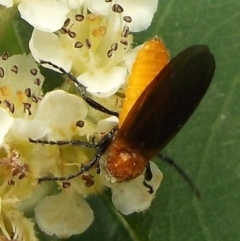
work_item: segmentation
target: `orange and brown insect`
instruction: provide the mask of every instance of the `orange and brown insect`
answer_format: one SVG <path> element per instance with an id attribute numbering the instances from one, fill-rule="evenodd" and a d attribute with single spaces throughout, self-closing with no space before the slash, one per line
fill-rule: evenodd
<path id="1" fill-rule="evenodd" d="M 182 127 L 194 111 L 204 95 L 211 82 L 215 68 L 215 61 L 207 46 L 198 45 L 188 48 L 174 58 L 162 69 L 162 64 L 160 64 L 158 73 L 153 76 L 152 81 L 146 88 L 134 104 L 110 146 L 105 164 L 107 172 L 110 176 L 112 181 L 121 182 L 130 180 L 136 177 L 142 173 L 148 164 L 150 159 L 166 146 L 169 141 L 173 138 Z M 138 63 L 143 74 L 150 69 L 143 64 Z M 156 59 L 151 59 L 153 65 L 158 61 L 160 57 L 156 55 Z M 143 59 L 146 63 L 147 56 Z"/>

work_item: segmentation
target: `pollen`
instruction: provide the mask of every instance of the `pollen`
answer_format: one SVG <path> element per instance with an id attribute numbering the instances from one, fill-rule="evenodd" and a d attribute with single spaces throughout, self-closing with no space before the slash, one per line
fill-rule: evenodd
<path id="1" fill-rule="evenodd" d="M 102 26 L 99 27 L 95 29 L 93 29 L 92 34 L 94 37 L 101 37 L 105 36 L 106 32 L 106 27 Z"/>
<path id="2" fill-rule="evenodd" d="M 9 85 L 5 85 L 1 87 L 0 88 L 1 94 L 6 97 L 7 97 L 11 95 L 11 89 Z"/>

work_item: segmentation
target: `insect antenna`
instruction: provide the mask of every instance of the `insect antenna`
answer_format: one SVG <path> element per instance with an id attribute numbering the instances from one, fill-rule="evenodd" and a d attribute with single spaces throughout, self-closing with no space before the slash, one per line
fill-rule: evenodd
<path id="1" fill-rule="evenodd" d="M 191 179 L 183 169 L 177 165 L 173 159 L 161 153 L 159 153 L 158 156 L 160 159 L 172 166 L 173 166 L 180 175 L 180 176 L 184 178 L 184 179 L 188 184 L 193 191 L 197 198 L 200 199 L 201 199 L 201 194 L 199 190 L 196 186 Z"/>
<path id="2" fill-rule="evenodd" d="M 79 93 L 86 103 L 97 110 L 107 114 L 112 115 L 117 117 L 119 116 L 118 112 L 112 111 L 108 109 L 92 99 L 87 95 L 86 87 L 77 80 L 77 78 L 70 73 L 66 72 L 63 68 L 56 65 L 48 61 L 40 60 L 40 64 L 43 65 L 43 64 L 47 64 L 60 71 L 60 73 L 67 76 L 71 81 L 77 85 L 79 92 Z"/>

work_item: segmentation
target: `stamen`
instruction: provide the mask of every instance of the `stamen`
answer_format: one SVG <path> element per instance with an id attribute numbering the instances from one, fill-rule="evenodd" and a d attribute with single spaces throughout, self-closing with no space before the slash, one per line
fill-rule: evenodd
<path id="1" fill-rule="evenodd" d="M 18 68 L 15 64 L 11 69 L 11 71 L 15 73 L 16 75 L 18 72 Z"/>
<path id="2" fill-rule="evenodd" d="M 108 3 L 112 2 L 112 0 L 105 0 L 106 3 Z"/>
<path id="3" fill-rule="evenodd" d="M 83 126 L 84 128 L 85 122 L 82 120 L 78 120 L 75 125 L 78 127 L 82 128 Z"/>
<path id="4" fill-rule="evenodd" d="M 8 180 L 8 185 L 11 186 L 15 185 L 15 181 L 13 179 L 9 179 L 11 180 Z"/>
<path id="5" fill-rule="evenodd" d="M 81 22 L 79 21 L 83 21 L 85 17 L 83 17 L 85 16 L 81 14 L 77 14 L 76 16 L 75 14 L 75 20 Z"/>
<path id="6" fill-rule="evenodd" d="M 111 50 L 116 51 L 118 48 L 118 43 L 113 43 L 111 46 Z"/>
<path id="7" fill-rule="evenodd" d="M 68 32 L 69 37 L 71 38 L 75 38 L 76 37 L 76 33 L 72 31 L 69 29 Z"/>
<path id="8" fill-rule="evenodd" d="M 31 110 L 30 112 L 31 104 L 29 103 L 24 103 L 23 102 L 24 112 L 26 112 L 30 115 L 32 115 Z"/>
<path id="9" fill-rule="evenodd" d="M 122 39 L 121 38 L 120 43 L 126 46 L 128 45 L 128 41 L 126 39 Z"/>
<path id="10" fill-rule="evenodd" d="M 121 33 L 121 37 L 127 38 L 129 34 L 129 27 L 126 25 L 125 25 Z"/>
<path id="11" fill-rule="evenodd" d="M 75 48 L 82 48 L 83 46 L 83 44 L 81 42 L 77 41 L 74 45 Z"/>
<path id="12" fill-rule="evenodd" d="M 86 39 L 86 45 L 89 50 L 92 46 L 91 43 L 89 39 Z"/>
<path id="13" fill-rule="evenodd" d="M 113 52 L 110 48 L 110 50 L 108 50 L 107 55 L 108 58 L 111 58 L 113 54 Z"/>
<path id="14" fill-rule="evenodd" d="M 33 95 L 32 97 L 32 101 L 33 103 L 37 103 L 38 102 L 38 98 L 37 97 Z"/>
<path id="15" fill-rule="evenodd" d="M 31 90 L 32 89 L 28 88 L 26 89 L 25 90 L 25 94 L 29 99 L 31 96 Z"/>
<path id="16" fill-rule="evenodd" d="M 0 78 L 3 78 L 5 74 L 4 70 L 1 66 L 0 68 Z"/>
<path id="17" fill-rule="evenodd" d="M 38 78 L 37 77 L 34 81 L 34 84 L 38 86 L 40 86 L 41 82 L 42 81 Z"/>
<path id="18" fill-rule="evenodd" d="M 113 12 L 120 13 L 122 13 L 124 10 L 122 6 L 118 4 L 113 4 L 112 8 Z"/>
<path id="19" fill-rule="evenodd" d="M 132 22 L 132 18 L 129 16 L 124 16 L 123 19 L 125 22 L 130 23 Z"/>
<path id="20" fill-rule="evenodd" d="M 66 27 L 68 26 L 71 20 L 69 19 L 71 18 L 67 18 L 65 21 L 63 26 Z"/>
<path id="21" fill-rule="evenodd" d="M 2 60 L 7 60 L 9 56 L 8 52 L 4 52 L 2 56 Z"/>
<path id="22" fill-rule="evenodd" d="M 65 34 L 69 33 L 68 32 L 68 30 L 64 27 L 63 26 L 60 30 L 60 33 Z"/>
<path id="23" fill-rule="evenodd" d="M 34 68 L 30 70 L 30 73 L 34 76 L 36 76 L 38 72 L 36 68 L 35 70 Z"/>

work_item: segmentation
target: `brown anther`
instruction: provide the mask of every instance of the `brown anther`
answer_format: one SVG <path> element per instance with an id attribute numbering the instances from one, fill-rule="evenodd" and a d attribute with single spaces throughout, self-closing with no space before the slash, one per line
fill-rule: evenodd
<path id="1" fill-rule="evenodd" d="M 3 102 L 5 106 L 5 107 L 10 109 L 11 105 L 12 105 L 8 100 L 4 100 Z"/>
<path id="2" fill-rule="evenodd" d="M 111 0 L 105 0 L 105 2 L 109 3 L 113 1 Z"/>
<path id="3" fill-rule="evenodd" d="M 123 19 L 125 22 L 130 23 L 132 22 L 132 18 L 129 16 L 124 16 Z"/>
<path id="4" fill-rule="evenodd" d="M 30 110 L 31 106 L 31 104 L 29 103 L 23 103 L 24 111 L 26 112 L 27 111 L 30 116 L 32 114 Z"/>
<path id="5" fill-rule="evenodd" d="M 11 71 L 15 73 L 16 75 L 18 72 L 18 68 L 15 64 L 11 69 Z"/>
<path id="6" fill-rule="evenodd" d="M 124 10 L 122 6 L 118 4 L 113 4 L 112 8 L 113 12 L 122 13 Z"/>
<path id="7" fill-rule="evenodd" d="M 116 51 L 118 48 L 118 43 L 113 43 L 111 46 L 111 50 Z"/>
<path id="8" fill-rule="evenodd" d="M 72 31 L 69 29 L 68 30 L 68 36 L 71 38 L 75 38 L 76 37 L 76 33 Z"/>
<path id="9" fill-rule="evenodd" d="M 63 34 L 67 34 L 68 33 L 68 29 L 64 27 L 63 26 L 60 30 L 61 33 Z"/>
<path id="10" fill-rule="evenodd" d="M 38 72 L 36 68 L 35 70 L 34 68 L 30 70 L 30 73 L 34 76 L 36 76 Z"/>
<path id="11" fill-rule="evenodd" d="M 86 45 L 89 50 L 92 46 L 91 43 L 89 39 L 86 39 Z"/>
<path id="12" fill-rule="evenodd" d="M 69 182 L 62 182 L 62 188 L 64 188 L 65 189 L 70 187 L 71 185 L 71 183 Z"/>
<path id="13" fill-rule="evenodd" d="M 3 78 L 5 74 L 5 72 L 3 68 L 1 66 L 0 69 L 0 78 Z"/>
<path id="14" fill-rule="evenodd" d="M 85 20 L 84 19 L 84 15 L 80 14 L 76 14 L 78 15 L 75 15 L 75 20 L 80 22 L 81 21 Z"/>
<path id="15" fill-rule="evenodd" d="M 70 18 L 68 18 L 64 21 L 64 25 L 62 26 L 67 27 L 68 26 L 70 22 Z"/>
<path id="16" fill-rule="evenodd" d="M 32 89 L 28 88 L 26 89 L 25 90 L 25 94 L 29 99 L 31 96 L 31 90 Z"/>
<path id="17" fill-rule="evenodd" d="M 78 120 L 75 125 L 78 127 L 82 128 L 83 127 L 84 127 L 85 122 L 82 120 Z"/>
<path id="18" fill-rule="evenodd" d="M 17 175 L 18 173 L 19 175 L 19 169 L 17 168 L 13 168 L 11 171 L 11 176 L 13 176 L 13 177 Z"/>
<path id="19" fill-rule="evenodd" d="M 75 48 L 82 48 L 83 46 L 83 44 L 81 42 L 77 41 L 74 45 Z"/>
<path id="20" fill-rule="evenodd" d="M 13 113 L 14 113 L 15 109 L 15 107 L 13 103 L 12 103 L 10 107 L 9 108 L 10 112 Z"/>
<path id="21" fill-rule="evenodd" d="M 4 52 L 2 55 L 2 60 L 7 60 L 9 56 L 8 52 Z"/>
<path id="22" fill-rule="evenodd" d="M 129 27 L 126 25 L 125 25 L 121 33 L 121 37 L 127 38 L 127 37 L 129 34 Z"/>
<path id="23" fill-rule="evenodd" d="M 94 185 L 94 180 L 92 175 L 83 174 L 82 177 L 82 178 L 85 182 L 86 187 L 90 187 Z"/>
<path id="24" fill-rule="evenodd" d="M 107 57 L 110 58 L 112 57 L 113 53 L 113 51 L 111 49 L 107 51 Z"/>
<path id="25" fill-rule="evenodd" d="M 41 82 L 42 81 L 38 78 L 37 77 L 34 81 L 34 84 L 38 86 L 40 86 Z"/>
<path id="26" fill-rule="evenodd" d="M 23 172 L 22 172 L 18 174 L 18 179 L 21 180 L 25 177 L 26 177 L 26 174 Z"/>
<path id="27" fill-rule="evenodd" d="M 32 101 L 33 103 L 37 103 L 38 102 L 38 98 L 34 95 L 32 97 Z"/>
<path id="28" fill-rule="evenodd" d="M 128 41 L 126 39 L 122 39 L 121 38 L 120 43 L 126 46 L 128 45 Z"/>
<path id="29" fill-rule="evenodd" d="M 9 179 L 11 180 L 8 180 L 8 185 L 11 186 L 15 185 L 15 181 L 13 179 Z"/>

